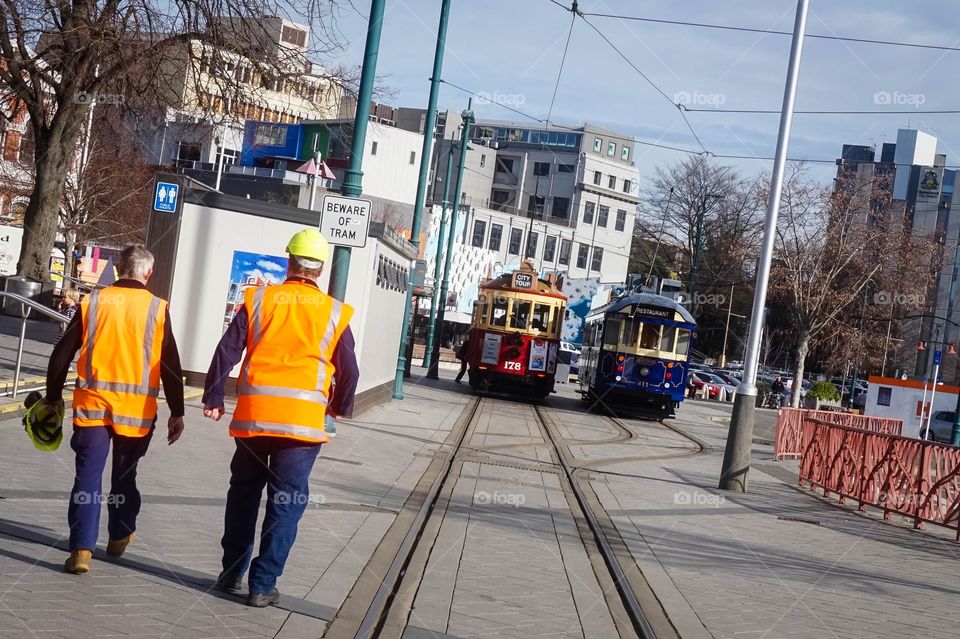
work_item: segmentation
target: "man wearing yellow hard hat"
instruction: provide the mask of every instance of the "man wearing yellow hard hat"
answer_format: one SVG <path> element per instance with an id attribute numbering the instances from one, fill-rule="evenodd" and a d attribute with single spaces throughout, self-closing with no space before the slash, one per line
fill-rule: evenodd
<path id="1" fill-rule="evenodd" d="M 317 284 L 329 253 L 329 244 L 317 229 L 306 229 L 295 234 L 287 245 L 288 261 L 287 278 L 283 284 L 249 289 L 243 304 L 220 341 L 207 374 L 203 399 L 205 416 L 218 421 L 223 416 L 225 385 L 232 368 L 243 359 L 237 383 L 237 404 L 228 430 L 236 444 L 226 505 L 222 568 L 216 588 L 238 594 L 242 589 L 242 577 L 250 567 L 248 605 L 261 607 L 277 603 L 279 596 L 276 585 L 296 536 L 298 523 L 309 501 L 309 476 L 321 445 L 329 441 L 326 427 L 334 418 L 352 415 L 354 396 L 359 375 L 349 322 L 354 309 L 321 292 Z M 264 485 L 268 500 L 258 556 L 252 560 L 258 514 Z"/>

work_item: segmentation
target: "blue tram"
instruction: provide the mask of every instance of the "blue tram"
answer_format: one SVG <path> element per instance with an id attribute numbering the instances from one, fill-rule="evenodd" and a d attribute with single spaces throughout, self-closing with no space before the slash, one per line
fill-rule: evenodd
<path id="1" fill-rule="evenodd" d="M 685 395 L 689 360 L 696 326 L 695 320 L 687 310 L 673 299 L 647 292 L 627 292 L 589 313 L 585 320 L 579 379 L 580 392 L 585 399 L 599 400 L 608 405 L 616 405 L 642 412 L 652 413 L 660 418 L 672 416 Z"/>

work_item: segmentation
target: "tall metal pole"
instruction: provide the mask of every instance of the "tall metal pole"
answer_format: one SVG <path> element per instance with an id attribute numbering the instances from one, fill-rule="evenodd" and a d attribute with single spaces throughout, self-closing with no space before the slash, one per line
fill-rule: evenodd
<path id="1" fill-rule="evenodd" d="M 320 166 L 322 159 L 321 151 L 316 150 L 314 156 L 315 169 L 313 179 L 311 186 L 309 205 L 309 209 L 314 211 L 317 186 L 320 178 Z"/>
<path id="2" fill-rule="evenodd" d="M 721 368 L 724 368 L 726 364 L 726 351 L 730 320 L 732 312 L 732 306 L 734 286 L 735 285 L 731 284 L 730 293 L 730 300 L 728 304 L 728 309 L 726 321 L 721 359 Z"/>
<path id="3" fill-rule="evenodd" d="M 431 379 L 438 379 L 439 357 L 439 345 L 442 338 L 442 332 L 448 288 L 448 283 L 456 235 L 456 227 L 466 158 L 469 148 L 470 133 L 473 120 L 472 103 L 472 97 L 468 102 L 468 108 L 462 113 L 463 123 L 456 183 L 450 215 L 450 230 L 448 235 L 442 280 L 437 307 L 437 314 L 433 325 L 434 339 L 430 365 L 426 376 Z"/>
<path id="4" fill-rule="evenodd" d="M 341 191 L 345 197 L 359 197 L 362 192 L 362 165 L 365 148 L 365 141 L 371 101 L 375 78 L 385 4 L 386 0 L 372 0 L 363 63 L 357 100 L 357 109 L 354 123 L 350 162 L 345 174 Z M 336 246 L 333 253 L 328 293 L 338 300 L 344 300 L 346 292 L 351 255 L 350 247 Z"/>
<path id="5" fill-rule="evenodd" d="M 225 154 L 225 141 L 221 138 L 218 137 L 215 141 L 217 143 L 219 150 L 219 156 L 217 166 L 215 185 L 215 190 L 220 192 L 221 183 Z"/>
<path id="6" fill-rule="evenodd" d="M 438 230 L 434 272 L 434 282 L 427 338 L 422 366 L 429 369 L 431 365 L 435 335 L 435 325 L 439 295 L 439 288 L 441 276 L 441 267 L 444 251 L 445 233 L 448 217 L 450 182 L 452 177 L 452 172 L 455 141 L 451 139 L 447 158 L 447 162 L 439 225 Z"/>
<path id="7" fill-rule="evenodd" d="M 770 268 L 773 254 L 776 227 L 796 95 L 801 57 L 809 5 L 809 0 L 798 0 L 797 9 L 782 107 L 780 124 L 765 225 L 762 253 L 758 273 L 745 359 L 743 380 L 737 389 L 719 482 L 719 489 L 747 492 L 757 391 L 756 381 L 760 343 L 760 333 L 763 322 Z"/>
<path id="8" fill-rule="evenodd" d="M 923 434 L 923 439 L 925 440 L 929 437 L 930 423 L 932 419 L 932 415 L 940 366 L 941 351 L 938 350 L 935 354 L 936 359 L 936 363 L 934 367 L 933 379 L 932 383 L 930 399 L 930 409 L 927 416 L 926 428 Z"/>
<path id="9" fill-rule="evenodd" d="M 420 232 L 427 180 L 432 159 L 432 146 L 435 137 L 436 119 L 436 108 L 440 86 L 447 28 L 451 4 L 451 0 L 442 0 L 433 68 L 424 131 L 424 139 L 421 154 L 421 162 L 415 202 L 410 241 L 418 250 Z M 396 399 L 403 399 L 403 380 L 406 368 L 406 349 L 409 338 L 410 318 L 410 310 L 412 302 L 412 286 L 408 286 L 405 302 L 393 396 Z"/>

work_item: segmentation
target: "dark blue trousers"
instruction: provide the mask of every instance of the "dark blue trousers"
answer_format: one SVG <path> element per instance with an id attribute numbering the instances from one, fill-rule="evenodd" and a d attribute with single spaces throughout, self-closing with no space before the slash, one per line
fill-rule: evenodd
<path id="1" fill-rule="evenodd" d="M 71 446 L 76 455 L 76 473 L 68 510 L 68 521 L 70 533 L 69 546 L 71 550 L 95 550 L 97 542 L 102 502 L 107 501 L 108 519 L 108 532 L 111 539 L 124 538 L 136 530 L 136 521 L 141 505 L 141 497 L 136 485 L 137 464 L 146 452 L 154 430 L 144 437 L 128 437 L 115 434 L 110 426 L 91 426 L 79 427 L 74 425 Z M 112 440 L 113 446 L 111 490 L 105 500 L 101 495 L 102 476 Z"/>
<path id="2" fill-rule="evenodd" d="M 231 477 L 225 513 L 225 530 L 221 543 L 223 550 L 223 576 L 229 579 L 240 578 L 250 566 L 249 587 L 250 594 L 266 594 L 274 589 L 296 537 L 298 524 L 308 503 L 309 491 L 309 477 L 321 446 L 281 437 L 258 436 L 247 438 L 235 438 L 236 450 L 231 463 Z M 262 524 L 259 556 L 251 562 L 259 510 L 264 486 L 268 488 L 265 520 Z"/>

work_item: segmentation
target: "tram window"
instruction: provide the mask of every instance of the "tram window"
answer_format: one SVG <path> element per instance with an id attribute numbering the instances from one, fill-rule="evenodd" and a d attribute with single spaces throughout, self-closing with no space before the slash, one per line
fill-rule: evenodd
<path id="1" fill-rule="evenodd" d="M 547 332 L 549 326 L 550 306 L 546 304 L 534 304 L 533 309 L 533 314 L 530 328 L 536 330 Z"/>
<path id="2" fill-rule="evenodd" d="M 560 328 L 562 320 L 563 313 L 561 311 L 561 307 L 554 307 L 554 312 L 552 322 L 551 332 L 554 337 L 559 337 L 561 332 Z"/>
<path id="3" fill-rule="evenodd" d="M 627 322 L 624 332 L 623 343 L 626 349 L 634 350 L 637 346 L 638 340 L 642 325 L 641 321 L 631 320 Z"/>
<path id="4" fill-rule="evenodd" d="M 492 314 L 490 321 L 491 325 L 495 326 L 506 327 L 506 323 L 508 310 L 507 311 L 508 300 L 505 298 L 498 298 L 493 301 Z"/>
<path id="5" fill-rule="evenodd" d="M 619 343 L 621 324 L 621 320 L 611 319 L 608 318 L 605 323 L 603 337 L 603 344 L 612 346 L 615 348 Z"/>
<path id="6" fill-rule="evenodd" d="M 638 346 L 643 349 L 655 350 L 658 348 L 660 340 L 661 326 L 653 324 L 644 324 Z"/>
<path id="7" fill-rule="evenodd" d="M 477 303 L 477 313 L 475 323 L 480 324 L 487 323 L 488 319 L 489 306 L 488 302 L 485 301 L 481 303 Z"/>
<path id="8" fill-rule="evenodd" d="M 664 326 L 660 342 L 660 346 L 659 350 L 672 353 L 674 349 L 674 345 L 676 337 L 677 329 L 674 327 L 668 327 Z"/>
<path id="9" fill-rule="evenodd" d="M 677 330 L 678 334 L 676 345 L 676 355 L 686 356 L 689 349 L 690 337 L 690 331 L 682 328 Z"/>
<path id="10" fill-rule="evenodd" d="M 512 306 L 510 327 L 514 329 L 527 329 L 530 318 L 531 302 L 528 301 L 514 300 Z"/>

